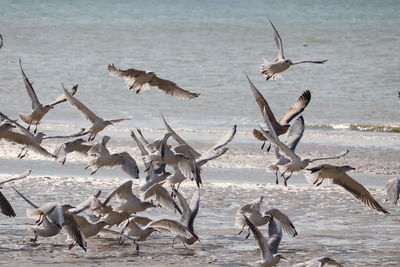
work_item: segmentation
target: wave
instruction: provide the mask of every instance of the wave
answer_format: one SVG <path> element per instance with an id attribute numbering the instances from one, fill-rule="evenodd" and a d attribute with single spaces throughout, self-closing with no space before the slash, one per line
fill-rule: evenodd
<path id="1" fill-rule="evenodd" d="M 385 132 L 396 133 L 400 133 L 400 126 L 398 125 L 391 125 L 369 124 L 347 123 L 342 123 L 344 124 L 323 124 L 311 125 L 307 126 L 310 128 L 319 129 L 323 129 L 344 130 L 348 130 L 366 132 Z"/>

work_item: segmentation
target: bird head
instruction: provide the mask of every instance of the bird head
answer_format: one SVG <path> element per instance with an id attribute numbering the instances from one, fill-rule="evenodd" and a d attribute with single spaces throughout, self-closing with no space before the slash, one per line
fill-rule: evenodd
<path id="1" fill-rule="evenodd" d="M 275 254 L 274 257 L 276 257 L 280 259 L 281 260 L 282 260 L 286 261 L 287 259 L 279 253 Z"/>
<path id="2" fill-rule="evenodd" d="M 290 65 L 292 65 L 293 64 L 291 60 L 289 59 L 285 59 L 284 63 L 286 63 Z"/>
<path id="3" fill-rule="evenodd" d="M 54 109 L 54 106 L 50 105 L 45 105 L 44 108 L 45 109 L 47 110 Z"/>
<path id="4" fill-rule="evenodd" d="M 355 170 L 356 169 L 348 165 L 343 165 L 345 166 L 341 166 L 338 168 L 342 171 L 346 172 L 351 170 Z"/>
<path id="5" fill-rule="evenodd" d="M 64 210 L 69 210 L 75 208 L 77 208 L 69 204 L 63 204 L 62 206 Z"/>

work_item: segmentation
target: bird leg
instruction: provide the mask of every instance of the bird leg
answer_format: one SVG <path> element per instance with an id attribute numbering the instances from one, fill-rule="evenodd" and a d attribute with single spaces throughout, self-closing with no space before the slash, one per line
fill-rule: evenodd
<path id="1" fill-rule="evenodd" d="M 98 170 L 100 168 L 96 168 L 90 175 L 91 175 L 95 174 Z"/>
<path id="2" fill-rule="evenodd" d="M 139 251 L 139 246 L 136 242 L 136 240 L 132 242 L 136 245 L 136 251 L 140 252 Z"/>
<path id="3" fill-rule="evenodd" d="M 237 235 L 239 235 L 244 231 L 245 225 L 243 225 L 241 230 L 240 231 Z"/>
<path id="4" fill-rule="evenodd" d="M 70 250 L 76 245 L 76 242 L 72 242 L 68 247 L 69 251 Z"/>
<path id="5" fill-rule="evenodd" d="M 289 175 L 290 176 L 284 177 L 284 185 L 287 186 L 287 179 L 288 181 L 291 177 L 293 173 L 292 171 Z"/>
<path id="6" fill-rule="evenodd" d="M 37 132 L 38 123 L 37 125 L 36 123 L 35 128 L 33 133 L 36 134 Z"/>
<path id="7" fill-rule="evenodd" d="M 26 147 L 22 147 L 22 148 L 17 157 L 17 158 L 21 158 L 21 156 L 25 148 Z"/>
<path id="8" fill-rule="evenodd" d="M 38 237 L 39 236 L 35 233 L 33 234 L 35 234 L 34 238 L 32 238 L 31 237 L 30 242 L 36 242 Z"/>
<path id="9" fill-rule="evenodd" d="M 250 234 L 250 227 L 248 227 L 248 233 L 245 238 L 247 240 L 249 238 Z"/>
<path id="10" fill-rule="evenodd" d="M 173 241 L 172 242 L 171 247 L 174 247 L 174 243 L 177 237 L 174 237 Z"/>
<path id="11" fill-rule="evenodd" d="M 276 177 L 276 184 L 278 185 L 279 184 L 278 177 L 278 171 L 277 169 L 275 173 Z"/>
<path id="12" fill-rule="evenodd" d="M 266 150 L 268 151 L 266 152 L 269 152 L 271 148 L 271 143 L 270 143 Z"/>
<path id="13" fill-rule="evenodd" d="M 27 128 L 28 131 L 30 131 L 30 128 L 31 124 L 29 124 Z"/>

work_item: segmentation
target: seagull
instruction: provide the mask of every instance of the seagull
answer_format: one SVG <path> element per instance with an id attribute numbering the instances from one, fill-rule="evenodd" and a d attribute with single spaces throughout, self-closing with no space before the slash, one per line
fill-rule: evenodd
<path id="1" fill-rule="evenodd" d="M 9 202 L 4 195 L 0 191 L 0 209 L 3 214 L 10 217 L 15 217 L 16 215 L 15 211 L 14 210 Z M 31 172 L 31 170 L 29 170 L 25 172 L 17 177 L 9 179 L 5 181 L 0 182 L 0 186 L 9 182 L 10 182 L 26 178 Z M 1 186 L 0 188 L 1 190 Z"/>
<path id="2" fill-rule="evenodd" d="M 268 223 L 268 238 L 269 236 L 268 242 L 268 246 L 272 254 L 274 254 L 278 253 L 278 249 L 283 236 L 282 229 L 279 222 L 277 222 L 272 216 Z"/>
<path id="3" fill-rule="evenodd" d="M 301 116 L 290 126 L 289 131 L 287 138 L 286 145 L 288 148 L 294 152 L 299 142 L 303 135 L 304 131 L 304 120 L 302 116 Z M 279 149 L 278 147 L 274 145 L 274 151 L 276 160 L 274 163 L 267 166 L 267 170 L 270 171 L 275 171 L 276 180 L 276 184 L 278 184 L 278 176 L 279 166 L 289 164 L 291 160 L 281 154 Z"/>
<path id="4" fill-rule="evenodd" d="M 55 158 L 55 156 L 42 147 L 34 135 L 30 133 L 27 129 L 16 122 L 10 120 L 0 125 L 0 139 L 5 139 L 5 140 L 13 143 L 17 143 L 22 145 L 26 148 L 30 149 L 44 156 L 48 157 Z M 19 132 L 13 131 L 14 128 L 18 128 Z"/>
<path id="5" fill-rule="evenodd" d="M 178 205 L 175 202 L 171 196 L 167 189 L 166 189 L 161 185 L 165 182 L 161 182 L 153 185 L 149 188 L 143 193 L 143 200 L 147 200 L 155 198 L 159 206 L 165 207 L 170 210 L 174 212 L 177 211 L 181 214 L 182 214 L 182 212 Z"/>
<path id="6" fill-rule="evenodd" d="M 289 123 L 297 116 L 302 113 L 309 103 L 311 99 L 311 93 L 309 90 L 305 90 L 300 96 L 297 100 L 289 109 L 278 122 L 275 117 L 268 103 L 246 74 L 250 87 L 258 105 L 263 116 L 264 114 L 264 110 L 269 120 L 273 126 L 277 135 L 279 136 L 287 132 L 290 126 Z M 265 142 L 265 139 L 262 138 L 262 133 L 255 129 L 254 128 L 253 133 L 258 140 L 261 135 L 261 140 Z"/>
<path id="7" fill-rule="evenodd" d="M 98 169 L 105 166 L 109 167 L 113 167 L 117 165 L 121 165 L 123 171 L 125 172 L 135 179 L 139 179 L 139 170 L 136 161 L 128 154 L 130 153 L 125 152 L 110 154 L 106 146 L 107 142 L 110 140 L 110 136 L 104 136 L 101 142 L 93 146 L 87 153 L 92 156 L 96 156 L 89 163 L 85 168 L 85 169 L 89 168 L 94 169 L 91 175 L 97 172 Z"/>
<path id="8" fill-rule="evenodd" d="M 335 156 L 327 157 L 314 158 L 308 159 L 310 158 L 303 159 L 296 154 L 291 150 L 288 146 L 281 142 L 276 134 L 274 129 L 266 114 L 265 109 L 264 110 L 264 120 L 268 128 L 268 132 L 264 130 L 264 129 L 260 127 L 261 131 L 266 138 L 272 143 L 278 147 L 290 160 L 289 164 L 283 165 L 278 165 L 282 173 L 281 175 L 284 179 L 285 186 L 287 186 L 287 181 L 291 176 L 295 172 L 305 169 L 310 163 L 321 160 L 333 159 L 337 159 L 342 157 L 349 153 L 349 149 Z M 285 177 L 285 174 L 289 171 L 289 175 Z"/>
<path id="9" fill-rule="evenodd" d="M 117 119 L 109 120 L 105 120 L 94 113 L 81 102 L 76 98 L 71 95 L 63 86 L 63 90 L 65 97 L 70 104 L 76 108 L 82 113 L 84 117 L 92 122 L 92 125 L 88 131 L 90 133 L 88 141 L 90 141 L 94 140 L 98 132 L 102 131 L 104 128 L 115 123 L 117 123 L 126 120 L 130 120 L 130 118 Z"/>
<path id="10" fill-rule="evenodd" d="M 147 87 L 156 87 L 164 92 L 169 95 L 189 99 L 194 98 L 199 96 L 200 94 L 187 91 L 177 86 L 174 82 L 157 77 L 154 72 L 138 70 L 133 68 L 125 70 L 117 69 L 113 64 L 109 64 L 108 69 L 109 73 L 111 76 L 123 78 L 125 82 L 129 89 L 136 92 L 136 94 Z"/>
<path id="11" fill-rule="evenodd" d="M 366 205 L 371 208 L 384 213 L 387 215 L 391 214 L 383 208 L 373 197 L 369 191 L 361 184 L 345 173 L 351 170 L 355 170 L 356 169 L 348 165 L 342 166 L 336 166 L 328 164 L 323 164 L 309 169 L 306 169 L 311 172 L 311 174 L 307 174 L 306 177 L 309 183 L 317 186 L 321 185 L 324 180 L 327 179 L 333 183 L 342 187 L 351 194 L 355 198 L 359 200 Z"/>
<path id="12" fill-rule="evenodd" d="M 80 230 L 83 234 L 85 238 L 89 238 L 94 236 L 98 234 L 104 227 L 108 225 L 109 224 L 105 221 L 103 220 L 97 221 L 99 222 L 93 223 L 89 222 L 85 217 L 78 215 L 74 215 L 75 219 L 79 225 L 79 228 Z"/>
<path id="13" fill-rule="evenodd" d="M 259 226 L 265 225 L 270 221 L 272 217 L 277 219 L 281 224 L 283 230 L 290 236 L 294 237 L 298 234 L 293 224 L 287 215 L 278 209 L 273 208 L 268 210 L 262 216 L 261 211 L 261 204 L 264 198 L 265 197 L 261 196 L 250 203 L 244 205 L 239 209 L 238 214 L 247 214 L 251 216 L 247 218 L 252 221 L 254 225 Z M 235 225 L 242 227 L 242 230 L 237 234 L 241 234 L 244 228 L 247 224 L 240 216 L 236 221 Z M 245 237 L 247 239 L 249 235 Z"/>
<path id="14" fill-rule="evenodd" d="M 272 254 L 269 248 L 267 239 L 266 239 L 257 227 L 252 222 L 247 216 L 243 214 L 246 223 L 249 227 L 253 233 L 254 236 L 258 244 L 261 254 L 262 259 L 256 263 L 258 264 L 256 265 L 263 267 L 270 267 L 274 266 L 279 263 L 280 259 L 285 259 L 282 255 L 278 253 L 273 255 Z"/>
<path id="15" fill-rule="evenodd" d="M 32 104 L 32 113 L 29 114 L 25 113 L 19 113 L 19 117 L 28 125 L 28 131 L 33 123 L 36 126 L 34 132 L 35 134 L 37 130 L 37 126 L 40 122 L 42 118 L 46 115 L 49 110 L 54 108 L 54 106 L 58 104 L 66 101 L 66 98 L 62 95 L 57 98 L 52 102 L 46 105 L 41 104 L 35 92 L 31 82 L 29 81 L 22 68 L 21 59 L 19 59 L 19 63 L 22 75 L 25 85 L 28 94 L 31 100 Z M 76 93 L 78 85 L 76 85 L 70 90 L 70 94 L 74 95 Z"/>
<path id="16" fill-rule="evenodd" d="M 84 155 L 88 155 L 88 151 L 93 147 L 93 145 L 83 144 L 87 141 L 81 138 L 79 138 L 72 141 L 67 142 L 62 144 L 55 149 L 54 154 L 56 157 L 56 161 L 64 165 L 66 161 L 66 157 L 68 153 L 76 152 L 80 153 Z"/>
<path id="17" fill-rule="evenodd" d="M 176 238 L 180 239 L 183 243 L 184 245 L 186 244 L 191 245 L 197 241 L 199 239 L 197 235 L 195 234 L 194 229 L 194 221 L 199 209 L 200 201 L 200 189 L 197 189 L 193 194 L 192 198 L 190 202 L 190 207 L 189 205 L 185 198 L 175 189 L 173 189 L 175 194 L 177 197 L 181 206 L 183 211 L 182 210 L 181 223 L 185 226 L 186 226 L 192 235 L 190 238 L 185 237 L 187 236 L 178 235 L 174 238 L 172 246 L 174 245 L 174 242 Z"/>
<path id="18" fill-rule="evenodd" d="M 160 165 L 155 164 L 155 162 L 148 163 L 142 158 L 146 170 L 148 170 L 147 172 L 146 181 L 148 182 L 154 178 L 158 177 L 166 179 L 162 176 L 158 176 L 158 174 L 164 173 L 166 165 L 164 164 L 158 164 Z M 144 138 L 145 143 L 144 145 L 136 136 L 134 132 L 135 131 L 131 131 L 131 136 L 134 140 L 141 152 L 141 156 L 144 157 L 149 155 L 149 153 L 145 147 L 145 145 L 147 142 L 142 135 L 140 129 L 136 129 L 142 138 L 143 141 Z M 160 182 L 161 180 L 157 181 Z"/>
<path id="19" fill-rule="evenodd" d="M 315 258 L 307 261 L 303 263 L 299 263 L 292 266 L 295 267 L 316 267 L 331 266 L 342 267 L 344 266 L 338 263 L 334 260 L 328 257 L 324 257 L 322 258 Z"/>
<path id="20" fill-rule="evenodd" d="M 284 55 L 282 41 L 278 32 L 270 19 L 269 21 L 273 30 L 275 42 L 278 50 L 277 55 L 274 62 L 270 62 L 264 58 L 264 62 L 260 66 L 261 73 L 267 80 L 271 79 L 274 80 L 281 77 L 280 73 L 288 69 L 290 66 L 303 63 L 312 63 L 323 64 L 328 60 L 310 61 L 312 60 L 302 61 L 293 62 L 290 60 L 285 58 Z"/>
<path id="21" fill-rule="evenodd" d="M 386 194 L 386 201 L 390 201 L 393 204 L 397 204 L 398 198 L 399 200 L 400 188 L 400 179 L 398 178 L 391 178 L 393 179 L 389 179 L 386 184 L 384 189 Z"/>
<path id="22" fill-rule="evenodd" d="M 114 190 L 101 205 L 101 207 L 105 207 L 110 200 L 114 197 L 119 201 L 123 203 L 115 209 L 115 211 L 120 212 L 126 212 L 129 214 L 134 214 L 155 206 L 153 203 L 140 200 L 132 191 L 132 180 L 124 183 Z"/>
<path id="23" fill-rule="evenodd" d="M 39 145 L 41 145 L 41 144 L 43 140 L 46 135 L 42 132 L 38 132 L 38 133 L 34 135 L 34 138 Z M 24 146 L 21 150 L 17 157 L 20 159 L 24 158 L 27 155 L 28 151 L 28 147 L 26 146 Z"/>

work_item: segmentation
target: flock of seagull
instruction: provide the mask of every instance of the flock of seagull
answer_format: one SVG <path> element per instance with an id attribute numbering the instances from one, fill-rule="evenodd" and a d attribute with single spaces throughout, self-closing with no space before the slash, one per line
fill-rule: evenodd
<path id="1" fill-rule="evenodd" d="M 185 246 L 194 244 L 199 238 L 194 229 L 196 215 L 199 211 L 202 185 L 201 168 L 209 161 L 222 156 L 229 150 L 228 145 L 236 133 L 236 125 L 222 138 L 204 153 L 200 153 L 176 133 L 161 113 L 166 132 L 163 136 L 151 142 L 146 139 L 140 129 L 131 132 L 131 137 L 140 151 L 145 169 L 146 182 L 139 190 L 141 199 L 132 190 L 132 179 L 122 184 L 103 200 L 100 199 L 100 191 L 90 196 L 75 206 L 58 202 L 35 204 L 14 187 L 15 192 L 31 206 L 26 212 L 28 217 L 34 219 L 37 225 L 31 227 L 34 237 L 30 240 L 35 243 L 39 237 L 50 237 L 59 234 L 63 228 L 68 236 L 70 250 L 77 244 L 86 252 L 87 246 L 86 239 L 102 233 L 110 233 L 116 235 L 121 243 L 125 239 L 132 240 L 139 251 L 139 243 L 155 232 L 169 233 L 173 238 L 173 244 L 178 238 Z M 97 115 L 76 97 L 78 85 L 68 90 L 62 86 L 62 94 L 49 104 L 43 105 L 39 100 L 31 83 L 25 73 L 20 59 L 19 64 L 25 86 L 32 103 L 32 111 L 28 113 L 20 113 L 19 117 L 26 126 L 0 112 L 0 139 L 23 146 L 17 158 L 24 158 L 30 150 L 52 159 L 62 164 L 66 163 L 68 154 L 74 152 L 80 153 L 89 158 L 86 169 L 91 169 L 91 176 L 101 168 L 119 166 L 133 179 L 138 179 L 140 171 L 135 159 L 128 152 L 110 153 L 107 147 L 110 137 L 104 136 L 96 142 L 96 136 L 107 127 L 130 118 L 123 118 L 107 120 Z M 355 169 L 350 166 L 336 166 L 326 163 L 308 168 L 310 163 L 345 157 L 349 151 L 327 157 L 309 158 L 302 158 L 295 151 L 303 135 L 305 128 L 304 118 L 300 115 L 311 101 L 311 91 L 305 90 L 282 118 L 278 121 L 264 97 L 246 74 L 251 89 L 261 113 L 265 125 L 253 130 L 254 137 L 263 142 L 261 149 L 269 141 L 268 152 L 273 148 L 276 161 L 267 166 L 267 170 L 275 173 L 277 185 L 279 181 L 279 172 L 285 186 L 294 172 L 305 171 L 308 182 L 317 187 L 327 180 L 343 188 L 368 207 L 388 215 L 389 213 L 378 203 L 367 189 L 346 173 Z M 293 237 L 299 234 L 289 217 L 277 208 L 261 212 L 262 195 L 253 201 L 240 207 L 235 225 L 241 229 L 240 234 L 248 227 L 247 239 L 252 231 L 261 251 L 261 260 L 256 263 L 260 266 L 275 266 L 284 257 L 277 252 L 284 232 Z M 154 72 L 133 69 L 121 70 L 110 64 L 108 70 L 111 76 L 122 78 L 129 89 L 138 93 L 150 87 L 157 88 L 169 95 L 188 99 L 199 97 L 198 93 L 186 91 L 171 81 L 157 77 Z M 79 132 L 62 136 L 49 136 L 38 130 L 38 126 L 46 114 L 57 105 L 66 101 L 91 123 L 87 128 L 82 128 Z M 261 74 L 268 80 L 278 79 L 290 66 L 302 63 L 325 64 L 326 60 L 293 62 L 284 57 L 282 41 L 277 29 L 270 21 L 278 51 L 274 62 L 264 61 L 261 65 Z M 155 220 L 137 214 L 148 209 L 161 207 L 181 215 L 180 221 L 167 218 Z M 394 177 L 387 184 L 385 188 L 388 201 L 396 204 L 399 198 L 400 180 Z M 294 266 L 343 266 L 334 260 L 328 257 L 312 259 Z M 179 189 L 181 183 L 187 180 L 193 180 L 198 187 L 189 202 Z M 14 217 L 16 213 L 4 195 L 0 191 L 0 202 L 1 212 L 7 216 Z M 69 140 L 59 144 L 52 154 L 42 145 L 42 141 L 49 138 Z M 1 184 L 25 178 L 32 172 L 30 170 L 19 176 L 0 183 Z M 267 236 L 262 233 L 259 227 L 267 225 Z M 279 137 L 287 133 L 287 142 L 282 142 Z M 3 39 L 0 34 L 0 49 L 3 45 Z M 110 228 L 122 226 L 118 231 Z M 31 125 L 36 128 L 31 132 Z"/>

